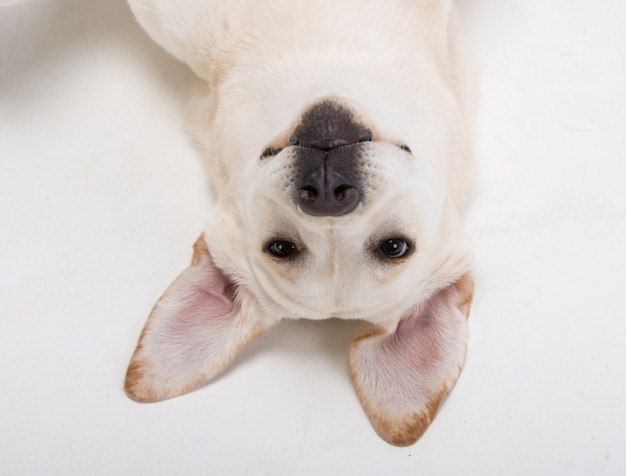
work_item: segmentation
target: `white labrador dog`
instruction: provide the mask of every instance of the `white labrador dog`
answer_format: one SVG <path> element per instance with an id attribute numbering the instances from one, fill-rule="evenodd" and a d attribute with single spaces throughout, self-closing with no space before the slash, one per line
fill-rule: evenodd
<path id="1" fill-rule="evenodd" d="M 413 444 L 431 423 L 445 394 L 454 386 L 465 360 L 468 315 L 473 287 L 459 216 L 459 206 L 466 189 L 469 148 L 459 84 L 453 0 L 129 0 L 137 19 L 155 41 L 189 66 L 208 84 L 208 95 L 200 103 L 193 129 L 208 159 L 218 198 L 208 226 L 195 245 L 192 263 L 161 297 L 148 319 L 127 372 L 125 390 L 137 401 L 156 401 L 189 392 L 217 376 L 244 345 L 283 318 L 325 319 L 330 317 L 364 320 L 363 329 L 350 348 L 350 368 L 355 388 L 376 432 L 395 446 Z"/>

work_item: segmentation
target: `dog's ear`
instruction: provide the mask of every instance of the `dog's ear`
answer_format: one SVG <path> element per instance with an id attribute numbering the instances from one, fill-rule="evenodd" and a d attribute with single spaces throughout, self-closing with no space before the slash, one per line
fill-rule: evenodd
<path id="1" fill-rule="evenodd" d="M 354 384 L 362 404 L 374 428 L 381 437 L 390 443 L 399 446 L 411 445 L 419 439 L 434 418 L 442 400 L 455 384 L 465 361 L 467 330 L 467 320 L 473 292 L 473 280 L 468 272 L 455 282 L 437 292 L 425 302 L 411 309 L 398 324 L 395 330 L 388 332 L 374 328 L 367 329 L 353 342 L 350 352 L 350 368 Z"/>
<path id="2" fill-rule="evenodd" d="M 247 342 L 271 325 L 261 322 L 250 297 L 225 277 L 212 261 L 203 236 L 194 244 L 194 254 L 191 265 L 173 282 L 154 307 L 142 333 L 128 368 L 125 381 L 125 391 L 133 399 L 144 402 L 151 402 L 176 396 L 196 388 L 218 374 Z"/>

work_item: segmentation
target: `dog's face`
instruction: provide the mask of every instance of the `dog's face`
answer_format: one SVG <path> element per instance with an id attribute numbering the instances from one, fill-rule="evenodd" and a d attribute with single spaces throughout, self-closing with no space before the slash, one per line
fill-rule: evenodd
<path id="1" fill-rule="evenodd" d="M 125 386 L 128 395 L 140 401 L 153 401 L 178 395 L 194 389 L 221 372 L 244 345 L 283 318 L 323 319 L 333 317 L 368 320 L 350 348 L 350 371 L 357 393 L 374 427 L 384 439 L 399 446 L 414 443 L 432 421 L 442 399 L 456 381 L 464 361 L 467 324 L 473 286 L 458 225 L 457 204 L 450 189 L 457 185 L 449 149 L 440 146 L 450 142 L 449 129 L 439 127 L 408 136 L 407 142 L 389 138 L 378 125 L 339 103 L 325 100 L 306 108 L 284 132 L 273 137 L 247 139 L 241 132 L 251 128 L 226 128 L 258 154 L 222 154 L 220 163 L 226 165 L 215 174 L 218 199 L 213 216 L 202 237 L 196 242 L 193 262 L 166 291 L 152 310 L 128 369 Z M 213 143 L 242 150 L 239 141 L 222 138 Z"/>
<path id="2" fill-rule="evenodd" d="M 154 401 L 179 395 L 201 386 L 222 372 L 242 347 L 283 318 L 338 318 L 367 320 L 349 350 L 350 373 L 360 401 L 378 434 L 394 445 L 413 444 L 431 423 L 441 402 L 456 381 L 463 366 L 473 285 L 457 213 L 466 180 L 469 147 L 464 123 L 452 0 L 399 2 L 316 1 L 234 2 L 129 0 L 138 19 L 156 41 L 188 65 L 207 83 L 210 94 L 199 98 L 191 129 L 206 154 L 218 200 L 204 232 L 195 244 L 193 262 L 175 280 L 152 309 L 128 368 L 125 384 L 126 393 L 138 401 Z"/>
<path id="3" fill-rule="evenodd" d="M 239 177 L 232 177 L 238 199 L 221 202 L 215 220 L 207 229 L 207 242 L 218 265 L 255 295 L 263 310 L 275 317 L 322 319 L 333 317 L 367 320 L 373 322 L 397 321 L 403 312 L 437 287 L 451 261 L 460 260 L 456 218 L 439 184 L 441 180 L 406 143 L 384 139 L 374 123 L 338 101 L 326 98 L 308 107 L 280 139 L 268 138 L 264 150 Z"/>

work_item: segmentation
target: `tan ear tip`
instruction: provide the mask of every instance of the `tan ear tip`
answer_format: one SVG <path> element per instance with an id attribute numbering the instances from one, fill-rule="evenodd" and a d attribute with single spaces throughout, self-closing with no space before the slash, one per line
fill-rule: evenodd
<path id="1" fill-rule="evenodd" d="M 211 256 L 210 255 L 205 239 L 204 232 L 200 234 L 200 235 L 195 242 L 193 246 L 193 250 L 192 265 L 196 265 L 200 263 L 204 259 Z"/>
<path id="2" fill-rule="evenodd" d="M 128 385 L 127 382 L 124 387 L 124 391 L 129 398 L 139 403 L 152 403 L 157 402 L 163 400 L 163 398 L 159 397 L 156 392 L 149 390 L 142 389 L 137 386 Z"/>
<path id="3" fill-rule="evenodd" d="M 459 291 L 459 299 L 457 305 L 462 312 L 468 319 L 471 306 L 473 299 L 473 295 L 475 284 L 472 276 L 470 272 L 467 272 L 457 281 L 456 286 Z"/>
<path id="4" fill-rule="evenodd" d="M 128 367 L 124 383 L 124 390 L 127 396 L 133 400 L 142 403 L 156 402 L 162 399 L 157 396 L 157 393 L 147 387 L 147 385 L 143 382 L 144 378 L 144 373 L 141 364 L 132 360 Z"/>
<path id="5" fill-rule="evenodd" d="M 401 447 L 407 447 L 412 445 L 416 443 L 422 435 L 423 433 L 417 435 L 409 434 L 393 435 L 388 438 L 384 435 L 379 433 L 379 437 L 380 436 L 388 443 L 394 446 Z"/>
<path id="6" fill-rule="evenodd" d="M 371 418 L 372 425 L 379 436 L 388 443 L 395 446 L 402 447 L 410 446 L 416 443 L 422 436 L 428 428 L 432 420 L 429 415 L 416 415 L 409 417 L 403 421 L 391 421 L 381 418 Z"/>
<path id="7" fill-rule="evenodd" d="M 464 289 L 467 292 L 471 293 L 473 292 L 475 283 L 472 275 L 471 272 L 467 272 L 462 276 L 461 277 L 458 282 L 460 287 Z"/>

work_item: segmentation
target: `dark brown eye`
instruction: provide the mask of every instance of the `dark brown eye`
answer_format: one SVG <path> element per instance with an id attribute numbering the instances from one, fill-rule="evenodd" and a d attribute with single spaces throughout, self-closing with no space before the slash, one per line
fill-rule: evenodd
<path id="1" fill-rule="evenodd" d="M 411 248 L 409 244 L 406 240 L 399 238 L 391 238 L 393 239 L 388 239 L 381 242 L 378 248 L 379 251 L 384 257 L 392 259 L 396 259 L 404 257 L 410 250 Z"/>
<path id="2" fill-rule="evenodd" d="M 284 240 L 277 240 L 270 242 L 267 246 L 267 251 L 272 255 L 277 258 L 284 259 L 288 258 L 296 254 L 298 250 L 295 244 L 291 242 Z"/>

